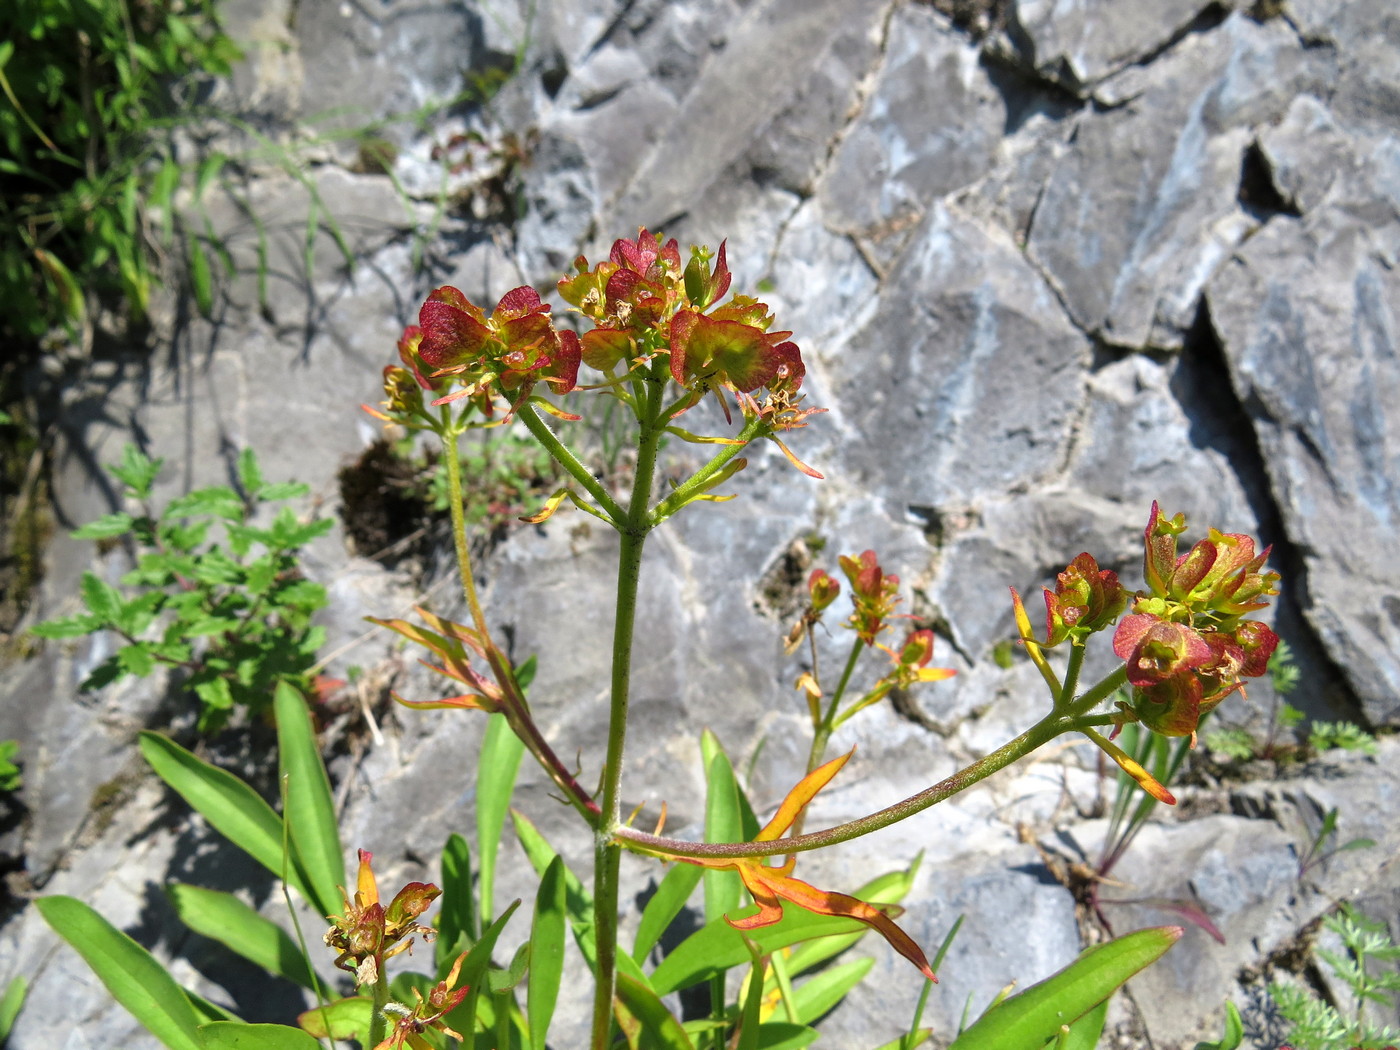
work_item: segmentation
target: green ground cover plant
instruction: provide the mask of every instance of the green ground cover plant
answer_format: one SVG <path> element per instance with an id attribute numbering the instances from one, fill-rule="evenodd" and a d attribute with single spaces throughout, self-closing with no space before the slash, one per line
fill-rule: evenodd
<path id="1" fill-rule="evenodd" d="M 132 543 L 136 566 L 122 577 L 120 588 L 90 570 L 83 575 L 80 590 L 85 612 L 39 623 L 32 634 L 57 641 L 109 630 L 121 640 L 114 653 L 88 673 L 83 689 L 101 688 L 128 674 L 143 678 L 162 668 L 182 673 L 182 686 L 201 701 L 200 730 L 217 730 L 239 705 L 256 714 L 267 711 L 275 683 L 290 682 L 305 694 L 313 690 L 312 669 L 325 632 L 310 618 L 327 603 L 324 587 L 305 578 L 299 566 L 300 549 L 333 527 L 331 519 L 301 521 L 286 501 L 306 496 L 310 488 L 298 483 L 267 483 L 251 449 L 238 458 L 238 488 L 222 485 L 198 489 L 158 507 L 153 504 L 152 489 L 163 464 L 129 445 L 110 473 L 123 485 L 123 501 L 133 509 L 114 512 L 73 532 L 74 537 L 108 543 Z M 283 504 L 266 522 L 260 509 Z"/>
<path id="2" fill-rule="evenodd" d="M 859 887 L 820 888 L 796 876 L 801 854 L 854 840 L 934 806 L 1066 734 L 1087 737 L 1154 801 L 1175 803 L 1161 777 L 1112 738 L 1130 730 L 1146 740 L 1191 741 L 1203 716 L 1265 670 L 1278 638 L 1256 618 L 1279 582 L 1250 536 L 1213 530 L 1181 551 L 1187 521 L 1152 504 L 1143 536 L 1143 588 L 1131 591 L 1087 552 L 1072 558 L 1045 593 L 1042 631 L 1012 590 L 1017 643 L 1046 687 L 1043 715 L 982 759 L 879 810 L 833 827 L 807 829 L 807 809 L 852 755 L 829 753 L 847 722 L 900 689 L 933 686 L 954 674 L 934 664 L 935 634 L 901 616 L 902 584 L 868 548 L 812 570 L 787 640 L 791 652 L 809 647 L 795 690 L 810 717 L 806 771 L 771 815 L 756 812 L 719 740 L 706 733 L 699 746 L 707 786 L 703 842 L 666 836 L 664 807 L 646 822 L 623 811 L 634 642 L 646 540 L 673 517 L 735 498 L 729 484 L 764 441 L 809 478 L 822 477 L 789 446 L 823 411 L 805 404 L 803 354 L 762 301 L 731 289 L 725 246 L 690 250 L 643 230 L 592 265 L 583 256 L 558 285 L 585 331 L 558 326 L 535 289 L 512 290 L 489 313 L 451 286 L 434 290 L 398 343 L 399 362 L 385 369 L 385 401 L 371 412 L 395 430 L 439 442 L 466 624 L 421 608 L 414 619 L 379 619 L 449 684 L 451 696 L 397 699 L 409 709 L 488 719 L 472 807 L 446 836 L 438 883 L 414 882 L 387 892 L 363 849 L 351 875 L 304 698 L 286 677 L 270 685 L 283 782 L 280 814 L 241 781 L 152 732 L 140 738 L 146 761 L 222 835 L 257 859 L 330 924 L 317 950 L 344 975 L 338 984 L 317 976 L 304 935 L 287 933 L 233 897 L 172 886 L 172 902 L 184 921 L 309 990 L 319 1002 L 293 1025 L 247 1022 L 185 990 L 144 950 L 78 900 L 50 896 L 37 906 L 118 997 L 167 1047 L 302 1049 L 344 1040 L 370 1050 L 438 1050 L 454 1042 L 481 1050 L 528 1050 L 587 1045 L 593 1050 L 775 1050 L 814 1043 L 817 1019 L 857 986 L 871 962 L 841 954 L 873 932 L 908 963 L 907 976 L 927 996 L 948 938 L 932 956 L 898 924 L 915 869 L 894 867 Z M 578 770 L 535 719 L 527 693 L 534 660 L 514 661 L 493 637 L 476 587 L 461 443 L 470 431 L 504 426 L 527 433 L 555 464 L 562 482 L 529 521 L 542 522 L 569 503 L 618 533 L 606 751 L 598 768 Z M 1170 926 L 1134 931 L 1088 948 L 1070 967 L 1013 995 L 1003 994 L 955 1034 L 953 1050 L 1069 1050 L 1097 1045 L 1113 991 L 1172 947 L 1182 929 Z M 528 753 L 594 842 L 589 855 L 563 857 L 525 816 L 508 812 L 518 768 Z M 597 476 L 575 449 L 570 428 L 602 410 L 626 422 L 629 470 L 623 479 Z M 620 868 L 624 851 L 658 863 L 659 882 L 630 945 L 620 936 Z M 507 820 L 540 879 L 532 900 L 498 906 L 496 856 Z M 559 1030 L 554 1017 L 565 978 L 592 982 L 592 1012 L 587 1035 Z M 661 484 L 662 442 L 696 445 L 703 463 Z M 1108 643 L 1118 661 L 1101 681 L 1080 682 L 1088 646 Z M 686 988 L 709 994 L 701 1016 L 677 1015 L 667 997 Z M 676 944 L 664 936 L 687 907 L 700 911 L 705 925 Z M 931 1035 L 917 1014 L 886 1050 L 914 1048 Z M 828 667 L 815 640 L 819 629 L 846 640 L 846 657 Z M 508 923 L 527 928 L 509 959 L 495 950 Z M 706 400 L 718 409 L 706 423 L 686 414 Z M 409 959 L 413 941 L 432 941 L 434 950 Z M 102 527 L 123 535 L 130 523 L 111 519 Z"/>
<path id="3" fill-rule="evenodd" d="M 79 330 L 99 301 L 123 302 L 136 320 L 144 317 L 156 279 L 156 257 L 175 246 L 177 231 L 172 222 L 174 194 L 196 174 L 176 161 L 170 132 L 190 119 L 180 113 L 201 78 L 228 74 L 241 52 L 220 28 L 211 0 L 11 0 L 0 13 L 0 137 L 0 298 L 7 304 L 0 330 L 19 341 L 37 341 L 56 326 Z"/>
<path id="4" fill-rule="evenodd" d="M 1288 1040 L 1298 1050 L 1391 1050 L 1400 1039 L 1400 1029 L 1369 1021 L 1368 1008 L 1392 1006 L 1400 994 L 1400 975 L 1394 968 L 1400 952 L 1384 923 L 1371 919 L 1345 903 L 1323 920 L 1323 927 L 1340 938 L 1342 952 L 1320 949 L 1315 953 L 1350 994 L 1350 1001 L 1330 1001 L 1297 984 L 1271 983 L 1268 993 L 1289 1026 Z"/>

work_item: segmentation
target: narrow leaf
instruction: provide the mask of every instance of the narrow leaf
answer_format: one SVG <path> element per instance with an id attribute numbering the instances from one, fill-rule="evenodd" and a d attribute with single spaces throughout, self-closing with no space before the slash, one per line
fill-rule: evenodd
<path id="1" fill-rule="evenodd" d="M 231 894 L 180 883 L 166 886 L 166 893 L 181 921 L 197 933 L 221 943 L 268 972 L 284 977 L 302 986 L 328 996 L 331 992 L 314 974 L 294 941 L 283 929 Z"/>
<path id="2" fill-rule="evenodd" d="M 640 1045 L 650 1050 L 694 1050 L 693 1045 L 680 1023 L 658 998 L 657 994 L 641 982 L 626 974 L 618 973 L 617 978 L 616 996 L 618 1001 L 639 1024 L 642 1037 Z"/>
<path id="3" fill-rule="evenodd" d="M 435 944 L 437 967 L 440 974 L 444 974 L 461 949 L 457 946 L 464 940 L 474 941 L 478 934 L 475 895 L 472 879 L 469 846 L 461 835 L 453 833 L 444 846 L 441 861 L 441 880 L 442 892 L 438 921 L 439 936 Z"/>
<path id="4" fill-rule="evenodd" d="M 798 986 L 794 993 L 794 1000 L 797 1010 L 799 1023 L 810 1025 L 838 1004 L 852 988 L 864 978 L 874 964 L 874 958 L 863 958 L 828 968 Z"/>
<path id="5" fill-rule="evenodd" d="M 1137 931 L 1085 951 L 1079 959 L 1051 977 L 994 1006 L 955 1040 L 949 1050 L 1039 1050 L 1057 1034 L 1062 1024 L 1071 1024 L 1103 1001 L 1132 976 L 1160 957 L 1177 941 L 1183 932 L 1180 927 L 1161 927 Z"/>
<path id="6" fill-rule="evenodd" d="M 1214 1042 L 1200 1042 L 1196 1045 L 1195 1050 L 1237 1050 L 1243 1041 L 1244 1033 L 1241 1017 L 1237 1007 L 1231 1002 L 1227 1000 L 1225 1004 L 1226 1016 L 1222 1038 Z"/>
<path id="7" fill-rule="evenodd" d="M 346 885 L 344 861 L 329 781 L 316 742 L 305 700 L 297 690 L 285 681 L 279 681 L 273 694 L 279 746 L 279 769 L 286 785 L 286 817 L 291 839 L 304 868 L 314 902 L 322 915 L 336 914 L 342 906 L 339 888 Z"/>
<path id="8" fill-rule="evenodd" d="M 480 753 L 477 781 L 477 803 L 476 807 L 479 871 L 480 912 L 483 920 L 494 915 L 493 895 L 496 857 L 524 747 L 509 726 L 504 716 L 498 714 L 490 717 Z"/>
<path id="9" fill-rule="evenodd" d="M 200 1050 L 202 1045 L 193 1009 L 174 979 L 148 951 L 123 932 L 119 931 L 84 903 L 70 897 L 53 896 L 37 899 L 35 905 L 49 925 L 79 953 L 118 1002 L 162 1043 L 173 1050 Z"/>
<path id="10" fill-rule="evenodd" d="M 633 958 L 644 959 L 657 943 L 675 918 L 685 906 L 703 874 L 703 869 L 694 865 L 679 863 L 673 865 L 661 880 L 656 891 L 643 910 L 632 952 Z"/>
<path id="11" fill-rule="evenodd" d="M 196 305 L 201 315 L 207 318 L 213 314 L 213 286 L 212 273 L 208 258 L 203 246 L 192 233 L 187 239 L 187 251 L 191 289 L 195 298 Z"/>
<path id="12" fill-rule="evenodd" d="M 771 1022 L 760 1025 L 757 1040 L 757 1050 L 800 1050 L 816 1041 L 820 1033 L 815 1029 L 808 1026 L 786 1022 Z"/>
<path id="13" fill-rule="evenodd" d="M 556 856 L 544 873 L 537 896 L 530 943 L 530 965 L 527 992 L 527 1011 L 531 1045 L 538 1048 L 544 1048 L 557 1001 L 563 972 L 565 937 L 565 911 L 566 903 L 563 859 Z"/>
<path id="14" fill-rule="evenodd" d="M 300 1029 L 282 1025 L 237 1023 L 222 1021 L 200 1027 L 199 1033 L 203 1050 L 320 1050 L 320 1046 L 312 1036 Z"/>
<path id="15" fill-rule="evenodd" d="M 744 841 L 743 823 L 739 805 L 739 789 L 731 763 L 723 752 L 718 752 L 708 764 L 705 826 L 704 833 L 706 842 L 723 842 Z M 743 900 L 743 885 L 738 872 L 731 870 L 711 870 L 703 871 L 705 913 L 706 921 L 713 921 L 738 910 Z"/>
<path id="16" fill-rule="evenodd" d="M 1105 999 L 1098 1005 L 1069 1026 L 1067 1030 L 1046 1045 L 1045 1050 L 1094 1050 L 1098 1046 L 1105 1024 L 1110 998 Z"/>
<path id="17" fill-rule="evenodd" d="M 3 997 L 0 997 L 0 1046 L 2 1046 L 12 1030 L 26 996 L 28 988 L 27 979 L 22 975 L 16 975 L 10 981 L 5 990 Z"/>
<path id="18" fill-rule="evenodd" d="M 206 763 L 176 743 L 154 732 L 144 731 L 139 734 L 139 749 L 154 771 L 217 831 L 280 878 L 283 870 L 283 821 L 250 786 L 232 774 Z M 316 902 L 295 868 L 287 872 L 288 881 L 310 902 Z"/>

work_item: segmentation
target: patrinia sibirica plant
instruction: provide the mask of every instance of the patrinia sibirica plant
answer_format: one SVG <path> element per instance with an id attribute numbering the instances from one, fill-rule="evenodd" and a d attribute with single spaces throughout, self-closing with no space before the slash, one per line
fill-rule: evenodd
<path id="1" fill-rule="evenodd" d="M 1044 679 L 1049 699 L 1043 718 L 977 762 L 880 810 L 834 827 L 804 829 L 806 808 L 850 758 L 826 754 L 837 728 L 893 691 L 947 679 L 953 672 L 934 665 L 934 632 L 900 626 L 900 582 L 869 549 L 810 572 L 804 606 L 787 636 L 789 652 L 811 646 L 796 689 L 813 727 L 806 773 L 761 826 L 716 740 L 704 739 L 707 842 L 677 839 L 638 827 L 622 807 L 634 640 L 643 551 L 650 533 L 679 512 L 732 498 L 724 489 L 756 442 L 773 442 L 795 469 L 820 480 L 789 443 L 821 410 L 805 403 L 803 354 L 761 300 L 732 290 L 725 246 L 689 250 L 644 229 L 592 265 L 582 256 L 557 287 L 583 329 L 561 326 L 533 288 L 511 290 L 489 311 L 449 286 L 431 292 L 384 374 L 386 400 L 369 411 L 392 426 L 434 434 L 443 446 L 459 574 L 470 622 L 456 624 L 424 608 L 416 620 L 377 620 L 423 650 L 425 663 L 455 686 L 447 699 L 400 698 L 411 708 L 481 712 L 492 717 L 479 774 L 477 880 L 462 836 L 453 836 L 444 852 L 443 887 L 413 882 L 385 901 L 363 851 L 353 889 L 328 907 L 326 886 L 346 881 L 342 858 L 298 816 L 297 785 L 289 785 L 283 866 L 334 922 L 325 939 L 356 993 L 307 1012 L 300 1029 L 259 1025 L 260 1046 L 311 1046 L 311 1036 L 352 1039 L 372 1049 L 444 1047 L 449 1039 L 480 1048 L 582 1046 L 582 1037 L 548 1034 L 566 963 L 562 945 L 568 927 L 595 988 L 588 1047 L 699 1049 L 804 1046 L 817 1037 L 810 1025 L 861 978 L 860 963 L 833 967 L 800 984 L 795 980 L 873 929 L 911 964 L 910 980 L 934 982 L 934 961 L 896 922 L 913 871 L 894 871 L 859 888 L 818 888 L 795 874 L 801 854 L 856 839 L 935 805 L 1064 734 L 1084 734 L 1157 799 L 1173 802 L 1169 791 L 1112 741 L 1119 728 L 1131 722 L 1163 735 L 1193 736 L 1200 717 L 1265 668 L 1278 639 L 1255 615 L 1279 580 L 1248 536 L 1215 532 L 1179 553 L 1185 520 L 1152 506 L 1144 538 L 1144 589 L 1132 593 L 1087 552 L 1072 559 L 1045 595 L 1045 627 L 1039 635 L 1018 594 L 1010 594 L 1021 645 Z M 493 636 L 477 592 L 463 508 L 459 440 L 479 426 L 523 426 L 557 462 L 568 481 L 530 521 L 543 521 L 567 502 L 614 528 L 619 536 L 606 752 L 601 770 L 577 771 L 536 723 L 525 693 L 532 668 L 514 665 Z M 1111 992 L 1169 948 L 1181 930 L 1164 926 L 1093 947 L 1064 972 L 995 1004 L 955 1039 L 957 1049 L 1039 1050 L 1049 1044 L 1093 1046 Z M 491 960 L 498 935 L 517 906 L 492 914 L 495 849 L 517 762 L 528 750 L 593 837 L 590 881 L 519 816 L 516 833 L 541 876 L 528 937 L 508 964 Z M 620 405 L 630 425 L 636 467 L 620 487 L 599 479 L 566 437 L 571 422 Z M 619 864 L 627 851 L 669 864 L 629 951 L 619 939 Z M 844 588 L 850 596 L 849 655 L 832 676 L 819 663 L 814 632 Z M 652 964 L 661 935 L 704 882 L 706 927 Z M 709 455 L 694 472 L 658 486 L 660 448 L 667 439 L 693 443 Z M 1085 652 L 1095 636 L 1109 635 L 1118 666 L 1104 678 L 1081 689 Z M 710 1013 L 682 1022 L 662 998 L 691 984 L 709 987 Z M 436 936 L 435 973 L 411 974 L 407 944 Z M 234 1022 L 196 1024 L 193 1045 L 215 1045 Z M 892 1047 L 914 1047 L 929 1035 L 917 1021 Z M 708 398 L 720 411 L 689 413 Z M 439 919 L 424 917 L 441 892 Z M 1047 649 L 1069 650 L 1053 667 Z"/>

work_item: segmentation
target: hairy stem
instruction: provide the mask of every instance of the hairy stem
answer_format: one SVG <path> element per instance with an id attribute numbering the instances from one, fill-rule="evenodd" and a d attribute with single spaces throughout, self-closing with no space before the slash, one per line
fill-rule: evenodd
<path id="1" fill-rule="evenodd" d="M 727 858 L 764 857 L 812 850 L 861 837 L 908 818 L 956 794 L 1034 751 L 1059 735 L 1082 727 L 1076 720 L 1052 713 L 1029 729 L 982 759 L 918 793 L 878 812 L 822 831 L 764 842 L 696 843 L 656 836 L 625 827 L 614 829 L 613 838 L 635 851 L 666 857 Z"/>
<path id="2" fill-rule="evenodd" d="M 626 519 L 626 514 L 621 507 L 567 445 L 556 434 L 527 400 L 517 408 L 516 414 L 550 455 L 594 500 L 615 525 L 620 526 Z"/>
<path id="3" fill-rule="evenodd" d="M 602 779 L 601 814 L 595 849 L 594 922 L 597 970 L 591 1043 L 593 1050 L 608 1050 L 617 954 L 618 921 L 618 884 L 621 850 L 612 833 L 621 827 L 621 783 L 629 708 L 631 665 L 637 602 L 644 545 L 653 521 L 649 507 L 657 456 L 664 429 L 658 417 L 660 396 L 665 384 L 654 383 L 640 415 L 638 454 L 633 489 L 620 538 L 607 751 Z"/>
<path id="4" fill-rule="evenodd" d="M 447 475 L 449 507 L 454 545 L 463 592 L 475 626 L 481 637 L 482 643 L 489 647 L 490 641 L 485 618 L 475 585 L 472 562 L 466 528 L 459 447 L 460 429 L 445 419 L 446 425 L 440 432 Z"/>
<path id="5" fill-rule="evenodd" d="M 371 986 L 373 1003 L 368 1041 L 370 1046 L 377 1046 L 384 1040 L 387 1024 L 384 1008 L 389 1001 L 389 980 L 381 969 L 374 984 Z"/>

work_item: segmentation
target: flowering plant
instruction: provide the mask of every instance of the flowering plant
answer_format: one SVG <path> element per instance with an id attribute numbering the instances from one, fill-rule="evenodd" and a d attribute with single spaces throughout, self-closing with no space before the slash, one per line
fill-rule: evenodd
<path id="1" fill-rule="evenodd" d="M 803 406 L 803 354 L 763 302 L 731 290 L 726 249 L 693 248 L 684 263 L 678 244 L 642 230 L 592 266 L 581 256 L 557 289 L 587 327 L 581 334 L 561 326 L 533 288 L 511 290 L 489 313 L 452 287 L 433 291 L 398 343 L 399 363 L 384 370 L 385 401 L 369 411 L 390 425 L 435 434 L 442 444 L 460 580 L 470 623 L 454 623 L 423 608 L 417 618 L 374 621 L 426 651 L 425 665 L 452 682 L 454 695 L 441 699 L 398 699 L 411 708 L 479 712 L 491 719 L 479 765 L 476 879 L 465 841 L 454 834 L 444 851 L 443 887 L 411 882 L 383 904 L 368 853 L 361 851 L 355 891 L 331 893 L 346 880 L 326 790 L 314 805 L 289 795 L 283 869 L 333 921 L 325 940 L 357 993 L 314 1010 L 257 1045 L 300 1047 L 299 1037 L 353 1038 L 373 1049 L 439 1047 L 444 1039 L 544 1050 L 562 980 L 565 928 L 570 927 L 595 988 L 588 1046 L 681 1049 L 802 1045 L 831 998 L 805 1000 L 792 978 L 832 955 L 815 937 L 875 931 L 911 964 L 927 995 L 938 962 L 896 923 L 913 872 L 890 872 L 853 893 L 814 886 L 795 877 L 798 854 L 862 837 L 937 804 L 1065 734 L 1084 734 L 1157 799 L 1172 803 L 1171 793 L 1112 740 L 1130 722 L 1165 735 L 1190 736 L 1205 713 L 1262 671 L 1278 639 L 1250 614 L 1262 609 L 1279 582 L 1247 536 L 1214 532 L 1178 557 L 1185 517 L 1166 518 L 1154 503 L 1145 533 L 1144 590 L 1132 594 L 1087 552 L 1073 559 L 1045 592 L 1045 636 L 1038 638 L 1019 594 L 1011 591 L 1016 633 L 1049 690 L 1049 708 L 1036 723 L 979 761 L 876 812 L 836 826 L 804 832 L 806 809 L 851 757 L 827 758 L 827 745 L 848 719 L 898 690 L 947 681 L 955 672 L 934 665 L 935 632 L 917 622 L 898 632 L 900 583 L 871 550 L 837 559 L 844 582 L 822 567 L 810 572 L 805 603 L 785 638 L 789 654 L 810 645 L 797 685 L 813 727 L 806 772 L 761 827 L 717 741 L 705 736 L 706 842 L 664 836 L 665 808 L 653 831 L 638 829 L 621 805 L 642 552 L 651 531 L 692 504 L 734 498 L 723 490 L 756 442 L 772 441 L 798 471 L 820 478 L 781 438 L 823 410 Z M 567 502 L 612 526 L 619 538 L 606 752 L 594 787 L 560 758 L 526 701 L 533 665 L 515 663 L 492 636 L 477 590 L 466 529 L 458 439 L 472 426 L 525 427 L 569 479 L 530 521 L 543 522 Z M 1143 930 L 1092 949 L 1061 974 L 993 1006 L 954 1041 L 955 1050 L 1038 1050 L 1075 1027 L 1077 1045 L 1093 1045 L 1104 1016 L 1097 1008 L 1124 980 L 1169 949 L 1180 929 Z M 493 917 L 494 856 L 518 762 L 528 750 L 594 840 L 591 885 L 576 875 L 528 820 L 516 815 L 516 836 L 541 877 L 529 939 L 506 967 L 491 961 L 497 939 L 520 901 Z M 556 429 L 581 418 L 555 401 L 571 392 L 624 405 L 634 433 L 635 468 L 627 485 L 605 484 Z M 672 864 L 645 910 L 631 952 L 620 943 L 619 869 L 624 851 Z M 851 650 L 833 681 L 820 665 L 816 634 L 844 588 L 849 588 Z M 660 447 L 667 435 L 715 451 L 662 494 L 655 491 Z M 652 950 L 703 880 L 707 926 L 647 969 Z M 1078 682 L 1091 639 L 1110 630 L 1119 666 L 1086 690 Z M 712 992 L 709 1017 L 682 1023 L 661 997 L 697 983 Z M 435 940 L 436 973 L 389 976 L 416 937 Z M 694 433 L 678 421 L 707 397 L 723 409 L 723 432 Z M 162 776 L 223 782 L 152 741 Z M 278 702 L 279 727 L 305 727 L 305 714 L 283 695 Z M 727 1006 L 725 974 L 746 967 L 737 1003 Z M 929 1034 L 916 1023 L 898 1046 L 914 1047 Z M 419 922 L 441 892 L 442 909 L 434 927 Z M 881 664 L 866 686 L 856 672 L 866 659 Z M 308 784 L 320 781 L 293 739 Z M 1110 697 L 1126 686 L 1131 699 L 1105 710 Z M 1047 654 L 1068 650 L 1058 669 Z"/>

